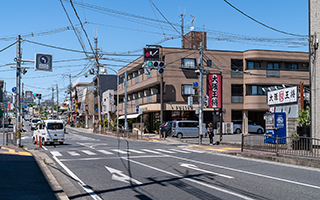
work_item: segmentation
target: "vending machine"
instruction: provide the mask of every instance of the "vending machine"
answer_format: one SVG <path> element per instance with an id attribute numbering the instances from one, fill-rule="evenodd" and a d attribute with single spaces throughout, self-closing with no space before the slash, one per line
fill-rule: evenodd
<path id="1" fill-rule="evenodd" d="M 278 141 L 279 144 L 285 144 L 286 142 L 286 132 L 287 128 L 286 117 L 286 113 L 267 113 L 266 115 L 265 113 L 266 132 L 265 144 L 266 143 L 276 143 L 276 137 L 280 138 Z"/>

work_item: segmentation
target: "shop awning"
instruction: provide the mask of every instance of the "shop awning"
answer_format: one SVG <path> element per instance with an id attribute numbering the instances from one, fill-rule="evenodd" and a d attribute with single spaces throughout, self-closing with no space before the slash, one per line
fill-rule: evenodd
<path id="1" fill-rule="evenodd" d="M 127 115 L 127 119 L 133 118 L 137 118 L 140 114 L 129 114 L 131 115 Z M 120 115 L 119 119 L 125 119 L 125 115 L 121 116 Z"/>

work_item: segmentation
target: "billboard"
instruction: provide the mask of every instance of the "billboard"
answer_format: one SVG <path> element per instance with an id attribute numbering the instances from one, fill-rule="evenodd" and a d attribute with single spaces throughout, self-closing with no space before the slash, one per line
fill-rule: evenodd
<path id="1" fill-rule="evenodd" d="M 221 108 L 221 95 L 222 93 L 221 88 L 222 90 L 221 81 L 221 74 L 209 74 L 208 77 L 208 89 L 209 103 L 208 107 L 211 108 Z"/>
<path id="2" fill-rule="evenodd" d="M 267 95 L 268 97 L 267 96 L 268 105 L 284 104 L 289 103 L 293 103 L 297 102 L 297 86 L 294 87 L 286 88 L 284 88 L 279 90 L 269 91 Z"/>
<path id="3" fill-rule="evenodd" d="M 30 98 L 34 97 L 33 96 L 33 92 L 31 91 L 26 91 L 25 93 L 25 97 Z"/>

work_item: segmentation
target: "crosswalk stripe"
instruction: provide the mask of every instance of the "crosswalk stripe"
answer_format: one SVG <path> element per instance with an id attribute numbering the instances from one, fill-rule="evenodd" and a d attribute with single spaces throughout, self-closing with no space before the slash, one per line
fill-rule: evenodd
<path id="1" fill-rule="evenodd" d="M 82 150 L 82 152 L 88 155 L 95 155 L 97 154 L 88 150 Z"/>
<path id="2" fill-rule="evenodd" d="M 62 156 L 62 154 L 61 154 L 57 151 L 51 151 L 50 153 L 54 156 L 59 157 L 57 156 Z"/>
<path id="3" fill-rule="evenodd" d="M 183 153 L 191 153 L 186 151 L 175 149 L 169 149 L 169 150 L 178 152 Z"/>
<path id="4" fill-rule="evenodd" d="M 117 149 L 115 149 L 111 150 L 122 154 L 129 154 L 129 152 Z"/>
<path id="5" fill-rule="evenodd" d="M 177 153 L 175 152 L 170 151 L 161 149 L 156 149 L 154 150 L 160 151 L 165 153 L 169 153 L 172 154 L 173 153 Z"/>
<path id="6" fill-rule="evenodd" d="M 76 152 L 72 151 L 67 152 L 72 156 L 80 156 L 80 154 Z"/>
<path id="7" fill-rule="evenodd" d="M 130 149 L 129 149 L 127 150 L 134 153 L 142 154 L 146 153 L 141 151 Z"/>
<path id="8" fill-rule="evenodd" d="M 157 154 L 161 154 L 163 153 L 159 152 L 147 149 L 141 149 L 141 150 L 151 153 Z"/>
<path id="9" fill-rule="evenodd" d="M 114 154 L 111 152 L 109 152 L 105 150 L 96 150 L 99 152 L 107 155 Z"/>
<path id="10" fill-rule="evenodd" d="M 181 149 L 183 150 L 195 153 L 204 153 L 204 151 L 195 150 L 191 149 Z"/>

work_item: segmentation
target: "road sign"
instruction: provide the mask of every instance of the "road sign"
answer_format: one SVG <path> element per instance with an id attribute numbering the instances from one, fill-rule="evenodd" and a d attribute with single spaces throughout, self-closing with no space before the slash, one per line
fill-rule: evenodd
<path id="1" fill-rule="evenodd" d="M 27 105 L 23 105 L 23 108 L 26 109 L 29 107 Z"/>
<path id="2" fill-rule="evenodd" d="M 96 108 L 95 111 L 98 112 L 98 108 Z"/>
<path id="3" fill-rule="evenodd" d="M 198 89 L 198 82 L 193 82 L 193 89 Z"/>
<path id="4" fill-rule="evenodd" d="M 142 114 L 142 108 L 139 108 L 139 114 Z"/>
<path id="5" fill-rule="evenodd" d="M 192 107 L 193 105 L 193 98 L 194 97 L 190 96 L 188 98 L 188 106 Z"/>
<path id="6" fill-rule="evenodd" d="M 144 48 L 144 62 L 149 61 L 160 61 L 160 48 Z"/>
<path id="7" fill-rule="evenodd" d="M 32 98 L 32 91 L 26 91 L 26 97 L 30 98 L 31 96 Z"/>
<path id="8" fill-rule="evenodd" d="M 52 54 L 44 54 L 36 53 L 35 56 L 35 70 L 48 71 L 52 71 Z"/>
<path id="9" fill-rule="evenodd" d="M 14 86 L 12 89 L 12 92 L 16 92 L 17 90 L 16 86 L 15 88 Z"/>

